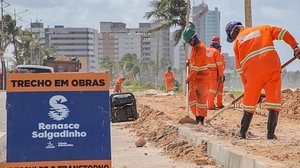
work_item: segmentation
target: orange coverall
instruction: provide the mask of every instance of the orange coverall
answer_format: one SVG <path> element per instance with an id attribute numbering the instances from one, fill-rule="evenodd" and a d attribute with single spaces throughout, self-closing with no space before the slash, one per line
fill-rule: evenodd
<path id="1" fill-rule="evenodd" d="M 192 113 L 196 116 L 201 116 L 205 117 L 207 114 L 207 106 L 206 106 L 208 90 L 208 76 L 209 74 L 207 69 L 207 65 L 206 48 L 203 42 L 199 40 L 199 43 L 192 47 L 190 56 L 189 67 L 189 74 L 187 78 L 189 82 L 189 107 Z"/>
<path id="2" fill-rule="evenodd" d="M 118 77 L 115 82 L 114 92 L 117 93 L 122 93 L 122 85 L 124 81 L 122 77 Z"/>
<path id="3" fill-rule="evenodd" d="M 166 91 L 168 92 L 173 90 L 174 78 L 173 72 L 170 70 L 168 70 L 164 75 L 164 82 L 166 87 Z"/>
<path id="4" fill-rule="evenodd" d="M 219 108 L 223 107 L 223 97 L 224 85 L 224 81 L 218 81 L 220 82 L 219 85 L 218 91 L 217 94 L 217 107 Z M 220 54 L 220 63 L 219 63 L 221 67 L 219 74 L 221 74 L 218 76 L 223 77 L 224 75 L 224 73 L 226 66 L 225 58 L 223 54 L 221 52 Z"/>
<path id="5" fill-rule="evenodd" d="M 223 75 L 223 67 L 221 55 L 219 50 L 214 48 L 210 46 L 211 47 L 207 48 L 206 55 L 208 59 L 209 80 L 208 101 L 207 104 L 209 110 L 210 109 L 214 109 L 215 107 L 214 101 L 220 87 L 221 82 L 220 79 L 221 75 Z M 219 106 L 222 106 L 222 102 L 221 105 Z"/>
<path id="6" fill-rule="evenodd" d="M 264 26 L 246 27 L 241 29 L 234 43 L 234 51 L 236 59 L 236 66 L 237 70 L 240 74 L 241 79 L 244 85 L 245 94 L 243 102 L 243 107 L 245 111 L 254 113 L 256 105 L 260 96 L 261 90 L 264 89 L 266 97 L 266 108 L 269 110 L 274 110 L 279 112 L 282 108 L 281 103 L 281 64 L 280 59 L 274 47 L 273 40 L 283 40 L 293 48 L 295 48 L 298 44 L 293 37 L 289 32 L 282 28 L 263 25 Z"/>

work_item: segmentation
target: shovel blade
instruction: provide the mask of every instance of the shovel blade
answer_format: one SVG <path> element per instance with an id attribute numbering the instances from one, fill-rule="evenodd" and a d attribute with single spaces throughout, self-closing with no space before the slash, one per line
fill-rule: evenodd
<path id="1" fill-rule="evenodd" d="M 196 121 L 187 115 L 188 116 L 186 116 L 178 121 L 180 124 L 195 124 L 196 122 Z"/>

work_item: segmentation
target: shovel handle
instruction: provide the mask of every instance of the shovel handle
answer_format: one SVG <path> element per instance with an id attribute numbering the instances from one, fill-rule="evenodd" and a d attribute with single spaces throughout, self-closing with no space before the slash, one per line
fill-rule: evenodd
<path id="1" fill-rule="evenodd" d="M 230 104 L 227 105 L 223 108 L 217 112 L 212 116 L 205 121 L 210 124 L 210 121 L 217 117 L 218 116 L 226 110 L 232 105 L 234 104 L 244 97 L 244 94 L 241 95 L 230 103 Z M 285 63 L 281 66 L 281 69 L 285 69 L 284 68 L 298 58 L 296 57 L 294 57 L 292 58 Z"/>

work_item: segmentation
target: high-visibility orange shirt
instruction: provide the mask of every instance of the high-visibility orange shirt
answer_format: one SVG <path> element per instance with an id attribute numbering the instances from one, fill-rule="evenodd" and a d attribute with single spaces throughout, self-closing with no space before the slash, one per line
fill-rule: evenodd
<path id="1" fill-rule="evenodd" d="M 236 59 L 236 66 L 237 70 L 241 75 L 243 81 L 243 73 L 246 69 L 251 68 L 256 68 L 252 63 L 255 59 L 259 59 L 259 55 L 269 52 L 273 52 L 278 58 L 270 58 L 267 63 L 278 66 L 280 69 L 280 62 L 279 57 L 274 47 L 273 40 L 284 40 L 288 44 L 289 44 L 293 50 L 298 44 L 292 35 L 286 30 L 282 28 L 269 26 L 270 25 L 262 25 L 264 26 L 246 27 L 242 28 L 239 33 L 234 43 L 234 51 Z M 261 68 L 266 68 L 265 66 Z M 245 85 L 244 81 L 243 82 Z"/>
<path id="2" fill-rule="evenodd" d="M 201 78 L 198 79 L 197 76 L 200 75 L 207 74 L 207 63 L 208 63 L 206 55 L 206 48 L 203 42 L 199 40 L 199 43 L 192 47 L 190 57 L 189 65 L 190 69 L 189 72 L 188 79 L 190 82 L 194 82 L 198 80 L 199 80 L 203 79 Z"/>
<path id="3" fill-rule="evenodd" d="M 116 85 L 122 85 L 124 81 L 122 77 L 118 77 L 115 82 Z"/>
<path id="4" fill-rule="evenodd" d="M 207 48 L 206 55 L 208 59 L 208 69 L 213 71 L 217 71 L 219 75 L 223 74 L 223 64 L 220 51 L 219 50 L 214 48 L 210 46 L 210 47 Z"/>
<path id="5" fill-rule="evenodd" d="M 167 82 L 173 82 L 174 78 L 173 72 L 171 71 L 167 71 L 166 73 L 165 71 L 164 77 L 164 81 Z"/>
<path id="6" fill-rule="evenodd" d="M 221 76 L 224 75 L 224 72 L 226 68 L 226 63 L 224 55 L 221 53 L 220 52 L 221 66 L 220 74 Z"/>

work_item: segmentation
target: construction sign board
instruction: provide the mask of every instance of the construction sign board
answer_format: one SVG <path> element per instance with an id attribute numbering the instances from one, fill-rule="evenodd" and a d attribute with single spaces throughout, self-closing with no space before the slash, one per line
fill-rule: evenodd
<path id="1" fill-rule="evenodd" d="M 61 168 L 86 167 L 111 168 L 111 150 L 109 100 L 109 76 L 105 73 L 74 73 L 30 74 L 9 74 L 7 82 L 7 160 L 6 168 L 30 167 L 35 168 Z"/>

